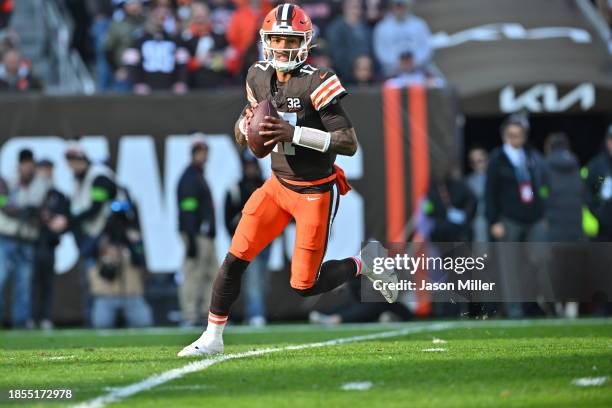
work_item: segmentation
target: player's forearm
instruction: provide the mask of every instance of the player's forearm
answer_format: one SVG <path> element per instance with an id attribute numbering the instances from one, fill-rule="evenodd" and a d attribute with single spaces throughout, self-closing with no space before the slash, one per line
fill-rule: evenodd
<path id="1" fill-rule="evenodd" d="M 330 133 L 331 137 L 329 148 L 329 151 L 334 152 L 341 155 L 352 156 L 356 153 L 358 145 L 356 136 L 354 128 L 344 128 Z"/>

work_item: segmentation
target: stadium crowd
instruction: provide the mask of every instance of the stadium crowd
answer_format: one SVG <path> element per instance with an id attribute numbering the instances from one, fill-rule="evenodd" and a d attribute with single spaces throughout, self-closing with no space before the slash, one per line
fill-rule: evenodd
<path id="1" fill-rule="evenodd" d="M 276 0 L 57 0 L 72 14 L 75 25 L 73 32 L 73 44 L 95 76 L 99 91 L 144 94 L 158 90 L 171 91 L 180 94 L 192 90 L 242 85 L 249 66 L 262 57 L 258 30 L 264 15 L 282 1 Z M 315 46 L 308 61 L 318 66 L 334 68 L 345 84 L 365 85 L 392 79 L 399 85 L 413 83 L 436 86 L 441 84 L 439 76 L 431 64 L 432 54 L 429 28 L 425 21 L 413 14 L 413 0 L 296 0 L 312 18 L 315 29 Z M 3 61 L 2 67 L 13 67 L 15 58 L 19 60 L 20 71 L 3 69 L 0 78 L 11 84 L 18 75 L 21 83 L 7 89 L 23 91 L 40 89 L 40 83 L 32 78 L 28 60 L 18 56 L 18 39 L 6 42 L 4 49 L 13 53 L 9 61 Z M 6 17 L 0 18 L 6 25 L 9 14 L 7 10 Z M 0 48 L 0 58 L 6 53 Z M 11 8 L 0 6 L 0 10 Z"/>

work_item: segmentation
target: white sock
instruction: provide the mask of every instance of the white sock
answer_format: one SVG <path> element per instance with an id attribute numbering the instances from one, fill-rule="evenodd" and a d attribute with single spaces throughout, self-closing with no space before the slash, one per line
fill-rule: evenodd
<path id="1" fill-rule="evenodd" d="M 221 338 L 225 327 L 227 322 L 228 316 L 222 316 L 214 314 L 209 311 L 208 320 L 208 324 L 207 328 L 205 332 L 206 335 L 212 338 Z"/>

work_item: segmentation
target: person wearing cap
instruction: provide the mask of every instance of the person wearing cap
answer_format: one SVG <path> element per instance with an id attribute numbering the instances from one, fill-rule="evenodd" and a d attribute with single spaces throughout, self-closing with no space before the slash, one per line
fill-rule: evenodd
<path id="1" fill-rule="evenodd" d="M 228 190 L 225 200 L 225 224 L 229 235 L 233 236 L 241 218 L 243 207 L 253 192 L 263 185 L 264 181 L 258 161 L 248 148 L 241 152 L 242 179 Z M 270 255 L 270 250 L 268 246 L 254 259 L 245 271 L 245 321 L 254 326 L 262 326 L 267 323 L 265 297 L 268 281 L 269 271 L 267 267 Z"/>
<path id="2" fill-rule="evenodd" d="M 22 149 L 18 155 L 18 173 L 16 178 L 7 182 L 0 180 L 0 317 L 4 316 L 3 311 L 5 300 L 3 296 L 5 283 L 12 277 L 13 286 L 11 295 L 12 303 L 12 313 L 11 318 L 13 327 L 32 327 L 32 320 L 31 291 L 34 244 L 39 234 L 39 212 L 41 204 L 47 192 L 46 185 L 36 178 L 34 156 L 30 149 Z"/>
<path id="3" fill-rule="evenodd" d="M 608 128 L 602 151 L 596 156 L 580 171 L 586 185 L 586 202 L 590 213 L 590 217 L 585 217 L 585 231 L 594 241 L 612 242 L 612 123 Z"/>
<path id="4" fill-rule="evenodd" d="M 40 233 L 35 245 L 34 256 L 33 289 L 32 293 L 33 309 L 33 318 L 43 330 L 53 328 L 51 313 L 53 298 L 53 283 L 55 272 L 54 268 L 55 262 L 55 249 L 59 245 L 61 236 L 68 228 L 68 222 L 70 214 L 70 203 L 64 194 L 54 188 L 53 175 L 54 164 L 50 160 L 44 159 L 37 162 L 36 169 L 37 176 L 45 186 L 47 193 L 41 205 L 40 214 Z"/>
<path id="5" fill-rule="evenodd" d="M 421 68 L 425 68 L 432 58 L 431 35 L 428 25 L 424 20 L 412 14 L 414 0 L 390 0 L 390 12 L 375 26 L 373 35 L 374 53 L 383 71 L 384 76 L 388 78 L 399 74 L 402 53 L 411 52 L 414 58 L 414 66 Z"/>
<path id="6" fill-rule="evenodd" d="M 529 126 L 527 118 L 521 114 L 514 114 L 507 117 L 500 128 L 503 146 L 494 150 L 491 154 L 486 176 L 485 197 L 485 212 L 492 239 L 499 242 L 531 242 L 546 241 L 546 229 L 544 219 L 544 201 L 547 192 L 543 160 L 540 155 L 526 145 Z M 500 252 L 500 270 L 504 295 L 510 297 L 516 296 L 520 283 L 515 278 L 520 267 L 525 268 L 525 256 L 519 254 L 517 246 L 505 245 Z M 508 317 L 518 318 L 523 316 L 523 305 L 515 303 L 506 303 Z M 529 261 L 529 267 L 540 265 L 541 260 L 536 253 Z"/>
<path id="7" fill-rule="evenodd" d="M 111 205 L 117 194 L 117 187 L 114 174 L 111 169 L 104 165 L 91 163 L 81 146 L 75 143 L 69 146 L 65 155 L 67 162 L 73 173 L 75 181 L 75 186 L 70 200 L 71 204 L 70 213 L 70 227 L 76 239 L 82 263 L 81 277 L 82 303 L 83 320 L 89 323 L 90 313 L 89 283 L 87 276 L 87 272 L 96 262 L 98 242 L 106 226 L 108 220 L 112 212 Z"/>
<path id="8" fill-rule="evenodd" d="M 187 326 L 200 326 L 202 317 L 207 315 L 214 276 L 218 268 L 218 261 L 216 257 L 214 241 L 216 236 L 215 215 L 211 192 L 204 175 L 204 169 L 208 156 L 208 144 L 203 136 L 195 134 L 191 144 L 191 161 L 180 177 L 177 190 L 177 198 L 179 210 L 179 229 L 185 250 L 185 256 L 182 269 L 183 280 L 179 288 L 179 300 L 182 316 L 182 325 Z"/>

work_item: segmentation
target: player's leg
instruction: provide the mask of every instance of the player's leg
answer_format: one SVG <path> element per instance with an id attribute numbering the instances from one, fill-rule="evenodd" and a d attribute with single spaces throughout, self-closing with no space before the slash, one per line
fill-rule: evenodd
<path id="1" fill-rule="evenodd" d="M 296 221 L 296 239 L 292 258 L 291 275 L 291 287 L 302 296 L 312 296 L 327 292 L 356 277 L 358 273 L 358 261 L 353 258 L 326 261 L 322 264 L 326 249 L 333 220 L 338 207 L 339 195 L 335 186 L 331 190 L 323 193 L 311 194 L 303 194 L 293 193 L 297 202 L 294 209 L 293 214 Z"/>
<path id="2" fill-rule="evenodd" d="M 396 271 L 386 271 L 382 274 L 374 274 L 373 270 L 367 266 L 372 264 L 372 260 L 362 258 L 367 258 L 371 251 L 362 252 L 358 256 L 337 260 L 331 260 L 321 263 L 325 254 L 330 231 L 339 203 L 339 195 L 335 185 L 331 191 L 317 195 L 305 194 L 298 194 L 297 203 L 293 212 L 297 224 L 296 241 L 292 260 L 291 287 L 302 296 L 312 296 L 327 292 L 362 274 L 372 281 L 379 279 L 382 283 L 380 291 L 387 302 L 392 303 L 397 299 L 398 291 L 394 288 L 398 281 Z"/>
<path id="3" fill-rule="evenodd" d="M 204 354 L 214 354 L 223 352 L 222 334 L 232 305 L 239 296 L 242 277 L 251 260 L 255 258 L 259 252 L 274 240 L 283 230 L 291 219 L 291 215 L 278 205 L 270 179 L 261 188 L 255 191 L 244 206 L 241 219 L 234 235 L 230 249 L 224 260 L 214 281 L 207 329 L 199 339 L 179 352 L 178 356 L 194 356 Z"/>

